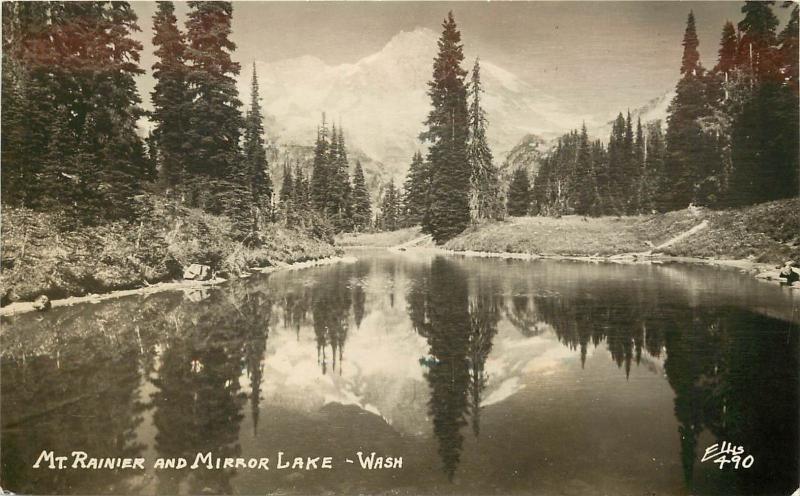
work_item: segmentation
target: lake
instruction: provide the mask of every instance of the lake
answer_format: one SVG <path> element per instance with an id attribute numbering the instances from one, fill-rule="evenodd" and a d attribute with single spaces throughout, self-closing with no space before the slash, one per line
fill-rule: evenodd
<path id="1" fill-rule="evenodd" d="M 120 298 L 2 319 L 2 489 L 27 494 L 549 494 L 581 495 L 789 494 L 798 487 L 800 295 L 730 269 L 680 264 L 633 265 L 546 260 L 536 261 L 474 259 L 423 252 L 352 251 L 358 262 L 253 276 L 217 287 Z M 33 468 L 43 451 L 62 457 L 81 450 L 91 457 L 144 458 L 144 468 Z M 154 468 L 155 461 L 187 459 L 190 466 L 200 452 L 215 458 L 268 459 L 268 469 L 247 467 Z M 358 453 L 384 458 L 385 468 L 362 469 Z M 735 447 L 725 458 L 702 461 L 707 449 Z M 280 468 L 279 453 L 283 461 L 301 457 L 302 468 Z M 306 457 L 321 458 L 310 469 Z M 319 467 L 326 456 L 332 468 Z"/>

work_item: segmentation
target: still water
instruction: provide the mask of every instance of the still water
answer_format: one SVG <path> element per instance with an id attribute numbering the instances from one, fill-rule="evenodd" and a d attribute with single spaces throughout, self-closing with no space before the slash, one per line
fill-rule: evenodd
<path id="1" fill-rule="evenodd" d="M 761 283 L 732 270 L 698 266 L 589 264 L 583 262 L 479 260 L 420 253 L 393 254 L 378 250 L 354 252 L 359 262 L 255 276 L 213 289 L 129 297 L 3 319 L 1 487 L 22 494 L 555 494 L 578 495 L 789 494 L 798 487 L 798 421 L 800 298 L 784 288 Z M 66 469 L 32 468 L 43 449 L 65 456 L 78 449 L 93 457 L 143 457 L 145 469 Z M 194 461 L 198 452 L 220 457 L 269 458 L 269 470 L 242 468 L 153 469 L 158 458 Z M 707 448 L 723 441 L 744 448 L 741 457 L 752 456 L 750 468 L 701 461 Z M 330 456 L 333 469 L 278 469 L 278 452 L 285 458 Z M 356 452 L 403 459 L 400 468 L 362 470 Z"/>

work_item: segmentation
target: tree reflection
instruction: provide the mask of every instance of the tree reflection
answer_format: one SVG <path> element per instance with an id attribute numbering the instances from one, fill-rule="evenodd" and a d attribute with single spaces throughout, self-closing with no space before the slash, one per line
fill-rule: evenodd
<path id="1" fill-rule="evenodd" d="M 494 285 L 478 287 L 476 296 L 470 298 L 469 310 L 470 318 L 469 349 L 468 355 L 470 368 L 470 385 L 471 403 L 470 407 L 472 428 L 475 436 L 480 434 L 480 415 L 482 392 L 486 388 L 487 380 L 485 369 L 485 364 L 492 348 L 492 341 L 497 332 L 497 326 L 501 316 L 502 302 L 499 297 L 499 292 Z"/>
<path id="2" fill-rule="evenodd" d="M 800 406 L 798 399 L 798 341 L 800 326 L 734 307 L 693 307 L 669 306 L 658 308 L 635 295 L 610 295 L 600 300 L 561 295 L 556 297 L 534 297 L 525 302 L 521 296 L 513 297 L 506 314 L 523 335 L 530 335 L 531 323 L 544 322 L 550 326 L 560 342 L 571 349 L 580 349 L 581 362 L 585 364 L 586 348 L 590 342 L 597 346 L 604 342 L 613 362 L 629 376 L 632 363 L 640 364 L 644 354 L 664 358 L 664 369 L 668 381 L 675 393 L 674 411 L 677 422 L 684 482 L 691 493 L 770 494 L 787 493 L 798 486 L 798 429 Z M 700 476 L 696 472 L 706 446 L 698 446 L 698 438 L 708 430 L 718 442 L 727 441 L 741 446 L 758 461 L 749 470 L 720 470 L 707 461 Z"/>
<path id="3" fill-rule="evenodd" d="M 430 358 L 424 361 L 427 371 L 425 375 L 430 387 L 429 413 L 433 420 L 433 431 L 438 440 L 443 469 L 449 480 L 453 479 L 460 460 L 464 440 L 461 430 L 470 417 L 475 436 L 480 432 L 480 405 L 482 393 L 486 386 L 485 362 L 492 348 L 492 339 L 496 333 L 502 306 L 495 290 L 483 288 L 470 299 L 466 274 L 458 265 L 438 256 L 432 261 L 429 273 L 421 275 L 412 280 L 407 297 L 409 316 L 417 332 L 428 340 Z"/>
<path id="4" fill-rule="evenodd" d="M 3 486 L 19 493 L 49 493 L 64 494 L 74 492 L 120 494 L 141 492 L 140 481 L 131 470 L 44 470 L 31 468 L 43 450 L 53 451 L 58 455 L 80 450 L 94 457 L 142 457 L 145 446 L 137 439 L 136 431 L 142 423 L 147 406 L 140 398 L 140 376 L 149 371 L 154 353 L 153 333 L 161 310 L 175 306 L 176 298 L 164 297 L 155 302 L 141 301 L 135 312 L 129 312 L 123 320 L 119 315 L 130 307 L 117 301 L 94 307 L 90 318 L 85 318 L 85 308 L 67 308 L 53 314 L 39 326 L 34 319 L 14 330 L 26 340 L 17 347 L 5 336 L 2 362 L 2 438 Z"/>
<path id="5" fill-rule="evenodd" d="M 665 332 L 666 370 L 669 381 L 675 392 L 675 413 L 678 420 L 684 476 L 689 489 L 701 493 L 710 491 L 731 494 L 786 494 L 798 486 L 798 407 L 798 338 L 800 326 L 734 308 L 724 308 L 710 311 L 698 311 Z M 725 470 L 721 478 L 717 466 L 706 463 L 700 476 L 694 473 L 705 448 L 696 446 L 699 434 L 707 428 L 717 440 L 741 445 L 757 461 L 748 470 Z"/>
<path id="6" fill-rule="evenodd" d="M 241 391 L 239 378 L 245 368 L 251 385 L 251 406 L 256 427 L 259 404 L 262 360 L 268 334 L 268 325 L 271 313 L 271 303 L 264 294 L 249 292 L 243 287 L 235 287 L 226 293 L 213 293 L 211 298 L 201 304 L 183 304 L 173 317 L 178 330 L 173 338 L 166 342 L 158 375 L 152 382 L 158 388 L 152 399 L 154 407 L 153 422 L 157 429 L 156 449 L 161 457 L 184 457 L 191 460 L 197 452 L 210 452 L 219 457 L 233 457 L 240 454 L 239 430 L 246 394 Z M 235 472 L 231 470 L 195 470 L 189 480 L 189 490 L 193 493 L 212 491 L 217 494 L 233 492 L 230 483 Z M 189 472 L 184 471 L 166 472 L 159 473 L 159 493 L 177 493 L 181 479 Z"/>
<path id="7" fill-rule="evenodd" d="M 327 373 L 328 358 L 327 353 L 327 347 L 330 346 L 332 367 L 335 372 L 338 363 L 340 375 L 342 365 L 344 345 L 347 339 L 348 327 L 348 320 L 351 303 L 350 292 L 345 290 L 350 272 L 337 268 L 331 272 L 330 278 L 317 280 L 311 290 L 311 307 L 315 337 L 317 344 L 318 361 L 322 369 L 323 374 Z"/>
<path id="8" fill-rule="evenodd" d="M 357 263 L 355 266 L 353 282 L 352 283 L 352 310 L 356 327 L 360 327 L 362 321 L 365 314 L 366 293 L 364 288 L 366 283 L 366 276 L 368 275 L 369 269 L 368 265 L 361 263 Z"/>

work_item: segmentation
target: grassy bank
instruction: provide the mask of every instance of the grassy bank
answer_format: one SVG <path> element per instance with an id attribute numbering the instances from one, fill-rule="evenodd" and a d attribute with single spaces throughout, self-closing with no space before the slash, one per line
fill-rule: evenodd
<path id="1" fill-rule="evenodd" d="M 247 247 L 231 237 L 231 224 L 227 218 L 210 215 L 199 210 L 177 207 L 155 198 L 146 201 L 141 219 L 136 223 L 119 222 L 65 232 L 59 229 L 60 220 L 58 215 L 4 207 L 2 213 L 2 267 L 0 274 L 3 304 L 15 301 L 29 301 L 43 294 L 53 299 L 141 287 L 151 283 L 180 279 L 184 268 L 193 263 L 209 265 L 221 277 L 236 277 L 251 268 L 306 261 L 336 255 L 338 250 L 325 240 L 316 239 L 305 233 L 275 225 L 258 234 L 258 241 Z"/>
<path id="2" fill-rule="evenodd" d="M 601 256 L 650 251 L 672 256 L 723 259 L 748 259 L 756 262 L 781 263 L 789 259 L 800 260 L 800 198 L 767 203 L 739 209 L 716 211 L 704 209 L 690 209 L 648 216 L 586 218 L 578 216 L 566 216 L 559 218 L 535 217 L 510 218 L 506 221 L 473 226 L 444 245 L 444 248 L 459 251 L 507 252 L 546 255 L 577 256 Z M 708 222 L 706 227 L 666 247 L 656 248 L 704 221 Z"/>
<path id="3" fill-rule="evenodd" d="M 336 244 L 340 246 L 360 246 L 383 247 L 389 247 L 396 246 L 421 236 L 420 227 L 416 226 L 415 227 L 407 228 L 394 231 L 370 233 L 345 233 L 336 237 Z"/>

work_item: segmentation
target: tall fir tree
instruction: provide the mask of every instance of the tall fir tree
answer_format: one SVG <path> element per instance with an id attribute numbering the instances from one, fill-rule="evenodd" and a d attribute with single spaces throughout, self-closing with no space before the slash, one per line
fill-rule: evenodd
<path id="1" fill-rule="evenodd" d="M 737 61 L 737 55 L 739 40 L 736 30 L 732 22 L 726 21 L 721 34 L 720 47 L 718 51 L 718 62 L 715 70 L 724 74 L 729 74 L 736 67 Z"/>
<path id="2" fill-rule="evenodd" d="M 352 187 L 349 180 L 349 167 L 343 129 L 340 123 L 338 130 L 334 128 L 332 133 L 329 162 L 328 206 L 327 213 L 337 231 L 344 231 L 352 229 L 352 220 L 351 216 L 352 210 L 351 199 Z"/>
<path id="3" fill-rule="evenodd" d="M 299 212 L 308 212 L 310 208 L 309 185 L 307 180 L 303 172 L 303 168 L 298 162 L 295 168 L 294 189 L 292 198 L 295 209 Z"/>
<path id="4" fill-rule="evenodd" d="M 405 226 L 422 225 L 426 225 L 430 209 L 430 190 L 431 186 L 430 173 L 430 169 L 426 163 L 421 153 L 418 151 L 414 154 L 404 185 L 403 210 L 403 222 Z"/>
<path id="5" fill-rule="evenodd" d="M 635 214 L 638 210 L 638 197 L 636 190 L 639 183 L 639 179 L 641 170 L 640 165 L 637 161 L 634 137 L 633 123 L 630 110 L 628 110 L 625 122 L 625 132 L 623 144 L 622 157 L 621 193 L 620 199 L 624 207 L 624 213 L 628 215 Z"/>
<path id="6" fill-rule="evenodd" d="M 592 162 L 591 145 L 589 141 L 588 132 L 584 122 L 581 129 L 577 159 L 575 179 L 576 183 L 574 190 L 575 194 L 574 208 L 576 214 L 585 215 L 590 214 L 593 206 L 596 201 L 596 184 L 597 180 L 594 166 Z"/>
<path id="7" fill-rule="evenodd" d="M 600 140 L 595 140 L 592 144 L 591 148 L 592 164 L 594 172 L 595 182 L 595 200 L 590 210 L 590 215 L 597 216 L 609 213 L 610 209 L 608 205 L 608 186 L 610 182 L 609 163 L 608 153 Z"/>
<path id="8" fill-rule="evenodd" d="M 768 80 L 774 80 L 779 77 L 779 69 L 780 65 L 776 48 L 776 31 L 779 21 L 771 9 L 775 2 L 771 0 L 747 0 L 741 10 L 745 17 L 737 24 L 741 35 L 739 46 L 739 61 L 749 72 L 755 83 Z"/>
<path id="9" fill-rule="evenodd" d="M 603 178 L 601 193 L 604 206 L 604 214 L 622 215 L 625 211 L 628 194 L 626 187 L 627 179 L 625 175 L 630 156 L 629 150 L 626 146 L 626 121 L 622 113 L 619 113 L 613 124 L 608 146 L 608 160 L 606 174 Z"/>
<path id="10" fill-rule="evenodd" d="M 189 121 L 188 140 L 190 153 L 187 173 L 191 175 L 191 204 L 209 209 L 213 213 L 226 212 L 239 219 L 241 225 L 249 215 L 249 208 L 245 204 L 249 199 L 249 178 L 241 166 L 241 155 L 239 143 L 243 121 L 239 109 L 241 105 L 235 79 L 240 71 L 240 65 L 231 59 L 231 54 L 237 46 L 230 40 L 233 9 L 231 2 L 199 1 L 190 1 L 188 17 L 186 24 L 188 48 L 186 54 L 189 65 L 188 81 L 192 103 Z"/>
<path id="11" fill-rule="evenodd" d="M 493 219 L 502 218 L 502 202 L 500 197 L 498 172 L 493 162 L 493 156 L 486 139 L 487 120 L 481 101 L 483 90 L 480 78 L 480 65 L 477 58 L 472 71 L 469 89 L 469 139 L 467 145 L 467 157 L 470 167 L 470 206 L 472 220 Z"/>
<path id="12" fill-rule="evenodd" d="M 699 50 L 698 52 L 699 40 L 696 31 L 696 25 L 693 11 L 690 11 L 687 20 L 687 25 L 682 43 L 684 49 L 682 57 L 680 72 L 681 76 L 692 75 L 699 75 L 698 72 L 701 68 Z"/>
<path id="13" fill-rule="evenodd" d="M 255 63 L 254 62 L 251 84 L 251 103 L 245 119 L 244 154 L 244 168 L 250 177 L 250 192 L 257 217 L 263 221 L 272 221 L 274 216 L 272 205 L 273 186 L 269 171 L 269 166 L 265 146 L 264 136 L 263 117 L 261 112 L 258 82 Z"/>
<path id="14" fill-rule="evenodd" d="M 325 119 L 325 114 L 323 113 L 321 127 L 318 128 L 314 152 L 313 165 L 310 188 L 311 204 L 316 211 L 324 215 L 328 207 L 329 189 L 330 185 L 328 128 Z"/>
<path id="15" fill-rule="evenodd" d="M 694 15 L 690 11 L 683 43 L 684 51 L 680 72 L 682 76 L 676 87 L 676 94 L 668 109 L 668 125 L 666 137 L 667 147 L 666 168 L 665 177 L 668 181 L 662 185 L 659 203 L 660 210 L 673 210 L 687 207 L 690 203 L 698 201 L 698 185 L 708 173 L 703 167 L 711 163 L 716 163 L 713 145 L 703 131 L 701 120 L 709 115 L 709 103 L 706 98 L 707 90 L 702 68 L 700 64 Z"/>
<path id="16" fill-rule="evenodd" d="M 432 169 L 431 208 L 426 228 L 431 234 L 436 243 L 442 243 L 455 236 L 466 228 L 470 220 L 469 198 L 470 170 L 467 154 L 467 140 L 469 132 L 465 78 L 467 73 L 460 65 L 464 58 L 460 34 L 451 11 L 442 24 L 443 30 L 438 43 L 439 51 L 435 58 L 432 79 L 428 84 L 432 108 L 425 123 L 428 129 L 420 137 L 430 142 L 428 161 Z"/>
<path id="17" fill-rule="evenodd" d="M 371 219 L 371 205 L 369 193 L 367 189 L 365 178 L 362 166 L 360 161 L 356 161 L 355 171 L 353 177 L 352 206 L 352 217 L 354 230 L 358 232 L 368 229 Z"/>
<path id="18" fill-rule="evenodd" d="M 399 228 L 400 201 L 399 203 L 400 196 L 394 184 L 394 181 L 390 181 L 385 187 L 381 204 L 381 214 L 380 221 L 381 229 L 385 231 L 391 231 Z"/>
<path id="19" fill-rule="evenodd" d="M 136 121 L 143 115 L 135 77 L 145 72 L 137 65 L 142 45 L 133 38 L 133 33 L 140 31 L 135 13 L 128 2 L 66 2 L 50 4 L 52 37 L 54 45 L 60 48 L 59 55 L 51 68 L 56 84 L 56 100 L 67 109 L 71 128 L 78 138 L 82 161 L 92 163 L 81 165 L 79 183 L 82 188 L 97 192 L 102 196 L 102 205 L 93 211 L 84 210 L 84 221 L 94 223 L 107 219 L 133 219 L 138 213 L 137 198 L 150 174 L 148 161 L 145 156 L 143 140 L 138 136 Z"/>
<path id="20" fill-rule="evenodd" d="M 632 178 L 633 190 L 636 196 L 634 207 L 630 213 L 641 213 L 643 210 L 643 204 L 645 200 L 644 183 L 645 164 L 646 148 L 644 130 L 639 116 L 637 122 L 633 154 L 633 160 L 636 171 L 636 175 Z"/>
<path id="21" fill-rule="evenodd" d="M 641 207 L 642 213 L 650 213 L 657 209 L 657 200 L 659 187 L 665 182 L 663 179 L 664 169 L 665 143 L 660 119 L 647 124 L 646 152 L 641 184 L 642 198 Z"/>
<path id="22" fill-rule="evenodd" d="M 58 90 L 51 63 L 55 58 L 55 46 L 50 21 L 50 5 L 45 2 L 3 2 L 2 7 L 2 113 L 2 134 L 2 202 L 39 209 L 53 198 L 44 185 L 49 179 L 43 176 L 43 167 L 47 157 L 49 140 L 53 122 L 68 115 L 61 115 L 56 111 Z M 66 119 L 66 124 L 71 126 L 72 122 Z M 68 111 L 65 105 L 61 111 Z"/>
<path id="23" fill-rule="evenodd" d="M 516 169 L 512 177 L 509 187 L 507 209 L 508 215 L 513 216 L 524 216 L 528 214 L 530 203 L 530 183 L 527 172 L 521 167 Z"/>
<path id="24" fill-rule="evenodd" d="M 796 196 L 800 190 L 800 173 L 798 141 L 798 98 L 790 79 L 781 68 L 779 42 L 776 30 L 779 23 L 771 8 L 774 2 L 746 2 L 742 10 L 746 17 L 738 25 L 742 33 L 740 53 L 744 53 L 741 63 L 750 75 L 751 91 L 734 117 L 731 141 L 732 169 L 727 198 L 730 205 L 736 206 Z"/>
<path id="25" fill-rule="evenodd" d="M 153 37 L 154 55 L 159 59 L 153 65 L 153 77 L 156 82 L 151 95 L 153 109 L 151 116 L 154 126 L 154 141 L 164 187 L 174 195 L 178 193 L 184 179 L 184 169 L 188 161 L 187 131 L 189 127 L 190 101 L 187 78 L 188 70 L 186 63 L 186 46 L 184 36 L 178 28 L 173 1 L 159 1 L 153 20 Z"/>
<path id="26" fill-rule="evenodd" d="M 2 142 L 0 149 L 2 153 L 2 180 L 0 184 L 2 191 L 0 195 L 4 203 L 17 206 L 25 205 L 30 206 L 35 193 L 31 185 L 36 172 L 32 170 L 32 165 L 26 157 L 27 138 L 31 131 L 27 124 L 27 120 L 29 113 L 29 107 L 25 92 L 22 70 L 9 53 L 9 47 L 4 47 L 2 55 L 2 112 L 0 116 L 3 131 L 0 135 Z M 10 4 L 5 2 L 2 6 L 4 11 L 4 22 L 6 15 L 5 11 Z"/>

